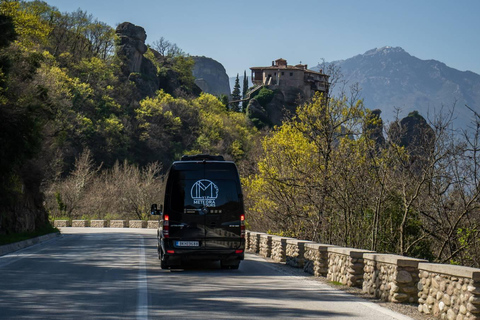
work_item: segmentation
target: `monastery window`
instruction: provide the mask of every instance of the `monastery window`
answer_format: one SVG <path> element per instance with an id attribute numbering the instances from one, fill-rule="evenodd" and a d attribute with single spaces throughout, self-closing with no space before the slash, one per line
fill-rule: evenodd
<path id="1" fill-rule="evenodd" d="M 290 72 L 290 76 L 293 76 L 293 72 Z"/>
<path id="2" fill-rule="evenodd" d="M 281 72 L 282 77 L 284 74 L 284 72 Z"/>

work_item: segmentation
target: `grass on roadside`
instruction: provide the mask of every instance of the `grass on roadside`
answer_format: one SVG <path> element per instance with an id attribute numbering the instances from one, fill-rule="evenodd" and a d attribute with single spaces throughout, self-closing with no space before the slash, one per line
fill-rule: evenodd
<path id="1" fill-rule="evenodd" d="M 46 226 L 33 232 L 29 232 L 19 233 L 4 235 L 0 235 L 0 245 L 4 245 L 22 241 L 37 237 L 51 233 L 58 232 L 59 232 L 59 230 L 50 225 Z"/>

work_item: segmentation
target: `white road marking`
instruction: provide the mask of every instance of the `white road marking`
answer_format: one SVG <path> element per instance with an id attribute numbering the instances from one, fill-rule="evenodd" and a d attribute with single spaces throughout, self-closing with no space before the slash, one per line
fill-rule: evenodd
<path id="1" fill-rule="evenodd" d="M 145 252 L 144 239 L 142 235 L 140 242 L 140 252 L 139 263 L 138 286 L 138 292 L 136 320 L 148 320 L 148 297 L 147 282 L 146 271 Z"/>

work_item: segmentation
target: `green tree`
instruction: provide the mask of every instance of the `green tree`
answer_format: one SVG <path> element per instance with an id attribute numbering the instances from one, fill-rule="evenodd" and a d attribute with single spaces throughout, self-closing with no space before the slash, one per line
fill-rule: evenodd
<path id="1" fill-rule="evenodd" d="M 232 101 L 237 101 L 231 103 L 231 108 L 232 110 L 237 112 L 241 110 L 240 109 L 239 105 L 240 105 L 239 101 L 241 98 L 240 93 L 240 89 L 239 76 L 237 72 L 237 76 L 235 81 L 234 88 L 232 92 Z"/>
<path id="2" fill-rule="evenodd" d="M 243 85 L 242 90 L 242 98 L 245 99 L 246 99 L 247 94 L 248 90 L 248 78 L 246 74 L 246 71 L 244 71 Z M 242 104 L 242 112 L 244 112 L 245 113 L 247 108 L 248 102 L 249 101 L 243 101 Z"/>

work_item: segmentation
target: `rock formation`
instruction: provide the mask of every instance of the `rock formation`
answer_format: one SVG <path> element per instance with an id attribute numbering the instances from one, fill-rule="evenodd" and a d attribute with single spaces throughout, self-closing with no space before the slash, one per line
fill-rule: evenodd
<path id="1" fill-rule="evenodd" d="M 223 65 L 211 58 L 200 56 L 193 57 L 195 64 L 193 70 L 193 74 L 195 78 L 195 82 L 203 91 L 211 94 L 216 96 L 225 95 L 230 96 L 230 89 L 229 78 Z"/>
<path id="2" fill-rule="evenodd" d="M 117 55 L 123 61 L 122 71 L 129 80 L 134 81 L 141 96 L 141 97 L 152 96 L 159 88 L 159 81 L 156 68 L 152 61 L 144 57 L 147 50 L 145 43 L 147 36 L 144 28 L 135 25 L 129 22 L 124 22 L 119 25 L 116 30 L 116 33 L 119 38 L 119 42 L 117 48 Z"/>

